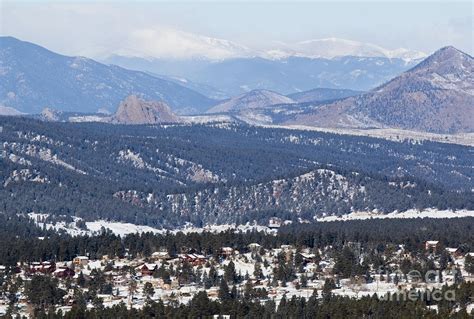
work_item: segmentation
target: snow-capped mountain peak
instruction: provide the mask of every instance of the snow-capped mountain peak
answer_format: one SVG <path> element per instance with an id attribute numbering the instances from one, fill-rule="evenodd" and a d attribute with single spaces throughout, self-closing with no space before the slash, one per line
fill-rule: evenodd
<path id="1" fill-rule="evenodd" d="M 393 50 L 386 49 L 374 44 L 336 38 L 325 38 L 323 39 L 317 39 L 302 41 L 293 45 L 296 55 L 317 58 L 332 58 L 344 56 L 373 57 L 399 58 L 407 60 L 419 59 L 425 57 L 426 53 L 401 48 Z"/>
<path id="2" fill-rule="evenodd" d="M 249 57 L 254 55 L 254 52 L 246 46 L 238 44 L 229 40 L 216 38 L 167 28 L 161 28 L 157 29 L 148 29 L 136 30 L 129 35 L 128 39 L 111 53 L 114 55 L 133 57 L 149 58 L 197 59 L 203 58 L 213 60 L 219 60 L 238 57 Z"/>

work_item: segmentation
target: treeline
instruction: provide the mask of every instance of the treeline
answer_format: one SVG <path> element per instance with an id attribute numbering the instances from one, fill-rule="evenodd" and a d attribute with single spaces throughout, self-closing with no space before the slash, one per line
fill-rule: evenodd
<path id="1" fill-rule="evenodd" d="M 430 300 L 425 293 L 420 293 L 412 300 L 400 300 L 394 295 L 381 298 L 374 295 L 358 299 L 336 296 L 330 293 L 324 295 L 322 299 L 315 294 L 309 298 L 287 297 L 283 296 L 278 305 L 272 299 L 263 303 L 253 300 L 248 296 L 238 296 L 216 300 L 210 300 L 205 292 L 200 292 L 187 304 L 179 304 L 173 301 L 166 305 L 161 301 L 156 302 L 149 299 L 142 309 L 129 309 L 124 303 L 106 308 L 98 301 L 94 302 L 95 308 L 87 309 L 85 303 L 79 294 L 75 295 L 77 299 L 70 311 L 66 313 L 56 312 L 54 307 L 38 307 L 34 318 L 72 318 L 76 319 L 87 318 L 210 318 L 222 316 L 230 316 L 230 318 L 266 318 L 271 319 L 282 318 L 313 318 L 317 319 L 372 318 L 393 318 L 399 319 L 426 318 L 441 319 L 450 318 L 463 319 L 472 318 L 472 315 L 468 314 L 466 308 L 474 291 L 474 283 L 464 283 L 457 286 L 445 286 L 440 290 L 442 294 L 449 289 L 454 291 L 455 300 L 444 300 L 436 301 Z M 438 305 L 438 311 L 426 308 L 433 305 Z M 33 295 L 34 299 L 38 299 L 38 295 Z M 49 283 L 47 288 L 51 288 Z"/>
<path id="2" fill-rule="evenodd" d="M 231 230 L 219 233 L 199 233 L 131 234 L 122 238 L 104 230 L 102 234 L 97 236 L 81 236 L 73 237 L 39 229 L 25 218 L 19 217 L 9 217 L 0 213 L 0 264 L 13 265 L 20 261 L 71 260 L 74 256 L 87 254 L 92 258 L 99 258 L 104 255 L 122 257 L 149 256 L 155 251 L 166 250 L 172 255 L 185 251 L 195 250 L 207 255 L 217 255 L 222 247 L 228 246 L 246 252 L 250 243 L 258 243 L 265 249 L 277 248 L 284 244 L 290 244 L 296 247 L 321 248 L 331 246 L 336 249 L 341 248 L 349 242 L 357 242 L 368 251 L 378 248 L 382 252 L 387 245 L 403 245 L 406 250 L 413 252 L 424 252 L 424 243 L 428 240 L 439 240 L 443 247 L 459 247 L 465 252 L 472 252 L 474 248 L 474 238 L 472 234 L 474 227 L 474 218 L 436 219 L 404 219 L 368 220 L 303 224 L 294 224 L 282 227 L 276 235 L 253 231 L 242 233 L 236 233 Z"/>

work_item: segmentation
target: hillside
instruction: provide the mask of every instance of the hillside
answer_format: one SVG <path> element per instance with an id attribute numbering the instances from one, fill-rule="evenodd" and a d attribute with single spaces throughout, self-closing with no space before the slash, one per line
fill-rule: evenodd
<path id="1" fill-rule="evenodd" d="M 131 71 L 117 66 L 101 64 L 93 60 L 82 57 L 70 57 L 57 54 L 37 45 L 10 37 L 0 37 L 0 106 L 10 107 L 25 113 L 40 113 L 45 106 L 62 111 L 92 113 L 101 108 L 113 113 L 120 101 L 132 94 L 139 95 L 145 99 L 162 101 L 168 104 L 174 111 L 203 112 L 216 102 L 199 93 L 173 82 L 158 78 L 143 72 Z"/>
<path id="2" fill-rule="evenodd" d="M 214 113 L 235 112 L 242 111 L 250 109 L 262 108 L 274 105 L 281 104 L 290 104 L 295 102 L 290 98 L 274 92 L 266 90 L 254 90 L 249 92 L 248 92 L 232 98 L 224 102 L 213 107 L 206 112 L 209 113 Z"/>
<path id="3" fill-rule="evenodd" d="M 356 91 L 347 89 L 341 89 L 321 88 L 317 88 L 311 90 L 300 92 L 295 93 L 287 95 L 287 96 L 295 101 L 300 103 L 311 102 L 316 102 L 333 100 L 340 99 L 352 96 L 363 94 L 364 92 L 360 91 Z"/>
<path id="4" fill-rule="evenodd" d="M 415 67 L 366 94 L 349 98 L 329 104 L 315 107 L 284 122 L 288 124 L 303 124 L 326 127 L 388 127 L 440 133 L 474 132 L 474 126 L 474 67 L 474 61 L 472 57 L 452 47 L 446 47 L 437 51 Z"/>
<path id="5" fill-rule="evenodd" d="M 204 223 L 227 223 L 277 215 L 303 216 L 309 218 L 323 214 L 343 214 L 355 211 L 376 209 L 381 212 L 403 211 L 414 208 L 472 208 L 472 176 L 470 147 L 429 142 L 392 142 L 373 138 L 304 131 L 262 128 L 227 123 L 202 125 L 177 124 L 157 125 L 113 125 L 102 123 L 77 123 L 45 122 L 24 118 L 0 117 L 4 153 L 0 175 L 0 198 L 3 211 L 20 213 L 46 213 L 54 216 L 73 215 L 90 220 L 105 219 L 158 226 L 183 225 L 186 221 L 198 225 Z"/>

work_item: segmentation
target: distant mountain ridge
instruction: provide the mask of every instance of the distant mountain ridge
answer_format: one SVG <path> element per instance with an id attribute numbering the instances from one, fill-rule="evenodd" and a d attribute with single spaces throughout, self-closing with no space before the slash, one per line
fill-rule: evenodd
<path id="1" fill-rule="evenodd" d="M 427 56 L 424 52 L 402 48 L 388 49 L 375 44 L 333 37 L 307 40 L 296 42 L 275 42 L 265 48 L 255 49 L 246 46 L 229 40 L 216 38 L 172 29 L 161 28 L 149 31 L 146 38 L 127 39 L 116 48 L 108 48 L 109 56 L 116 55 L 141 58 L 149 60 L 154 58 L 165 59 L 176 59 L 185 60 L 194 59 L 216 61 L 239 58 L 261 58 L 273 60 L 291 57 L 322 58 L 331 59 L 344 56 L 397 58 L 407 61 L 423 58 Z M 188 44 L 187 46 L 172 48 L 165 48 L 161 44 L 166 43 L 166 38 L 172 38 L 176 41 Z M 147 46 L 145 41 L 156 43 L 154 47 Z M 107 55 L 106 51 L 102 54 Z"/>
<path id="2" fill-rule="evenodd" d="M 326 105 L 316 107 L 310 112 L 298 115 L 293 119 L 288 120 L 283 124 L 302 124 L 326 127 L 389 127 L 440 133 L 474 132 L 474 66 L 474 60 L 471 56 L 452 47 L 446 47 L 439 50 L 415 67 L 368 93 L 358 96 L 349 98 Z"/>
<path id="3" fill-rule="evenodd" d="M 400 48 L 394 50 L 386 49 L 374 44 L 332 37 L 333 38 L 314 39 L 302 41 L 294 44 L 285 44 L 282 49 L 273 50 L 267 51 L 267 56 L 277 58 L 286 58 L 291 56 L 295 56 L 313 58 L 324 58 L 329 59 L 346 56 L 363 57 L 378 57 L 402 59 L 406 61 L 422 59 L 428 55 L 419 51 Z"/>
<path id="4" fill-rule="evenodd" d="M 173 59 L 151 58 L 147 59 L 136 57 L 112 56 L 104 62 L 119 65 L 126 68 L 171 76 L 187 80 L 213 88 L 222 95 L 233 96 L 258 89 L 271 90 L 285 95 L 297 92 L 310 90 L 319 87 L 323 88 L 348 89 L 362 91 L 367 91 L 382 84 L 417 64 L 420 59 L 404 60 L 400 58 L 347 56 L 332 58 L 313 58 L 301 56 L 291 56 L 279 58 L 249 57 L 236 58 L 214 61 L 199 59 L 177 60 Z"/>
<path id="5" fill-rule="evenodd" d="M 260 108 L 280 104 L 290 104 L 296 102 L 290 98 L 272 91 L 266 90 L 254 90 L 240 95 L 239 95 L 213 107 L 206 112 L 209 113 L 232 112 L 245 110 L 249 109 Z"/>
<path id="6" fill-rule="evenodd" d="M 290 98 L 300 103 L 308 102 L 323 101 L 339 99 L 357 95 L 363 94 L 363 91 L 357 91 L 345 89 L 316 88 L 314 89 L 302 92 L 299 92 L 287 95 Z"/>
<path id="7" fill-rule="evenodd" d="M 0 105 L 13 108 L 23 113 L 38 113 L 45 107 L 50 107 L 58 110 L 72 112 L 95 112 L 101 108 L 113 112 L 120 101 L 129 95 L 134 94 L 150 100 L 156 100 L 165 102 L 173 109 L 177 111 L 184 109 L 195 112 L 203 112 L 216 103 L 216 101 L 174 82 L 164 80 L 142 72 L 132 71 L 113 65 L 105 65 L 83 57 L 71 57 L 60 55 L 32 43 L 21 41 L 12 37 L 0 37 Z"/>

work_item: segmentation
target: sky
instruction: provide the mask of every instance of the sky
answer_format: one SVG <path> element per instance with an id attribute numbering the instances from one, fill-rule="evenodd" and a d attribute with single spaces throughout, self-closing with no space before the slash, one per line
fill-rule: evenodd
<path id="1" fill-rule="evenodd" d="M 190 1 L 186 2 L 172 1 L 26 1 L 20 0 L 12 1 L 0 0 L 0 34 L 14 37 L 39 44 L 62 54 L 103 58 L 113 54 L 173 57 L 187 57 L 193 54 L 225 58 L 229 52 L 245 52 L 249 50 L 266 50 L 290 46 L 300 41 L 333 37 L 375 44 L 388 49 L 405 48 L 430 53 L 443 46 L 452 45 L 473 55 L 473 4 L 469 1 L 464 2 L 442 1 L 399 2 L 387 1 L 300 1 Z M 216 43 L 213 38 L 224 39 L 232 42 L 220 41 Z"/>

